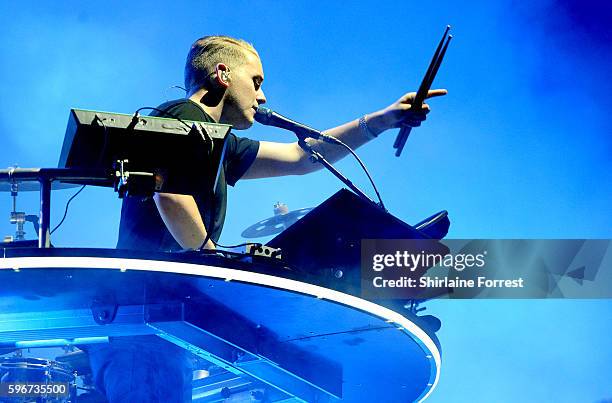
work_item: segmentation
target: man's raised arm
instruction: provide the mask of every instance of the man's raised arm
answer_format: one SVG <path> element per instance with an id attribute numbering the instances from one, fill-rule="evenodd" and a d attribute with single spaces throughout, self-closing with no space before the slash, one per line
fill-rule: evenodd
<path id="1" fill-rule="evenodd" d="M 429 112 L 429 106 L 424 103 L 420 109 L 412 108 L 412 102 L 416 94 L 414 91 L 406 94 L 388 107 L 337 127 L 324 131 L 325 134 L 335 137 L 354 149 L 377 137 L 381 133 L 389 129 L 398 128 L 405 125 L 413 127 L 419 126 Z M 242 179 L 250 179 L 291 175 L 301 175 L 321 169 L 321 165 L 312 163 L 309 159 L 309 155 L 301 149 L 297 142 L 291 143 L 279 143 L 262 141 L 256 158 Z M 308 143 L 333 163 L 346 156 L 348 152 L 344 148 L 317 140 L 309 139 Z M 430 90 L 426 98 L 446 95 L 447 91 L 443 89 Z"/>

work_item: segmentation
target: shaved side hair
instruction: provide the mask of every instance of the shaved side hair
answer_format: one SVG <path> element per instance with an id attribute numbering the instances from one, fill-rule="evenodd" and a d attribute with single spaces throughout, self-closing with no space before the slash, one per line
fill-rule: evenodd
<path id="1" fill-rule="evenodd" d="M 211 74 L 215 71 L 215 66 L 219 63 L 226 64 L 229 68 L 234 68 L 246 62 L 246 52 L 250 52 L 259 57 L 253 45 L 241 39 L 238 39 L 227 36 L 205 36 L 195 41 L 192 45 L 188 54 L 185 67 L 184 78 L 185 87 L 188 95 L 193 93 L 202 87 L 206 87 Z"/>

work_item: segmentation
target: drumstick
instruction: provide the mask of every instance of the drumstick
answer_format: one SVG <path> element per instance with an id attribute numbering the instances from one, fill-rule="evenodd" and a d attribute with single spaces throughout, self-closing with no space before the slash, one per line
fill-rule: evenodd
<path id="1" fill-rule="evenodd" d="M 412 103 L 412 108 L 417 109 L 421 108 L 436 75 L 448 47 L 449 43 L 453 36 L 448 34 L 451 25 L 447 25 L 443 36 L 437 47 L 426 73 Z M 408 126 L 405 126 L 400 129 L 393 146 L 396 150 L 395 156 L 399 157 L 400 156 L 404 146 L 411 131 L 412 127 Z"/>
<path id="2" fill-rule="evenodd" d="M 419 105 L 417 102 L 419 98 L 423 101 L 427 91 L 429 90 L 430 83 L 434 79 L 430 79 L 436 63 L 439 57 L 440 52 L 450 27 L 448 24 L 442 38 L 437 47 L 429 66 L 418 90 L 414 100 L 412 104 L 414 106 Z M 399 148 L 400 141 L 403 137 L 404 128 L 402 128 L 396 139 L 394 144 L 394 148 Z M 408 128 L 408 134 L 406 134 L 406 138 L 409 133 L 411 128 Z"/>
<path id="3" fill-rule="evenodd" d="M 435 76 L 436 65 L 439 65 L 438 60 L 441 64 L 440 55 L 441 51 L 451 25 L 447 25 L 442 38 L 438 45 L 425 75 L 414 99 L 412 105 L 417 109 L 420 107 L 428 92 Z M 406 127 L 401 129 L 394 143 L 394 148 L 399 148 L 395 156 L 399 156 L 411 129 L 411 127 Z"/>

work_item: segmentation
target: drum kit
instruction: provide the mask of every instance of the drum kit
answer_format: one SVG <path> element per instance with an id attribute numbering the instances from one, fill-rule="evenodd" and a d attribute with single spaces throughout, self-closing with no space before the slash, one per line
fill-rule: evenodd
<path id="1" fill-rule="evenodd" d="M 309 276 L 308 267 L 300 262 L 303 252 L 315 267 L 311 273 L 321 284 L 331 288 L 337 286 L 340 291 L 349 292 L 352 281 L 339 270 L 334 270 L 334 275 L 325 281 L 319 267 L 330 267 L 325 250 L 335 255 L 351 258 L 355 251 L 351 236 L 365 239 L 374 226 L 371 220 L 386 228 L 394 228 L 405 237 L 420 233 L 432 235 L 432 229 L 442 226 L 443 237 L 449 227 L 445 211 L 429 218 L 413 227 L 398 222 L 386 212 L 346 190 L 341 190 L 317 208 L 302 208 L 290 211 L 287 205 L 278 201 L 273 207 L 274 215 L 251 225 L 242 232 L 243 237 L 249 239 L 266 237 L 278 234 L 268 245 L 288 252 L 289 259 L 285 261 L 306 271 L 302 275 Z M 73 345 L 66 347 L 66 354 L 51 354 L 38 348 L 28 349 L 22 344 L 3 344 L 0 339 L 0 402 L 64 403 L 85 402 L 93 403 L 106 401 L 104 396 L 96 390 L 90 368 L 87 354 Z M 51 247 L 49 214 L 52 190 L 69 189 L 97 180 L 101 177 L 88 177 L 86 172 L 61 168 L 28 169 L 12 167 L 7 170 L 0 170 L 0 191 L 9 192 L 12 199 L 10 222 L 16 226 L 15 235 L 5 237 L 4 248 L 32 247 L 45 248 Z M 242 376 L 235 379 L 225 379 L 230 375 L 226 369 L 214 376 L 214 371 L 209 364 L 206 370 L 210 374 L 203 379 L 194 379 L 194 400 L 199 401 L 267 401 L 265 393 L 271 389 L 256 382 L 247 383 Z M 41 206 L 39 215 L 30 215 L 18 209 L 17 202 L 19 192 L 41 192 Z M 329 228 L 323 231 L 334 239 L 304 235 L 319 232 L 326 226 L 332 225 L 343 235 L 339 236 Z M 25 226 L 29 221 L 38 232 L 38 239 L 26 240 Z M 222 384 L 241 384 L 240 391 L 231 391 L 225 386 L 217 388 L 217 376 Z M 311 250 L 316 250 L 321 263 L 312 258 Z M 284 397 L 280 395 L 269 401 L 281 401 Z M 37 356 L 24 357 L 25 353 Z M 367 232 L 352 233 L 358 230 Z M 335 259 L 334 264 L 341 263 Z"/>
<path id="2" fill-rule="evenodd" d="M 227 125 L 139 116 L 138 112 L 131 115 L 72 109 L 57 168 L 10 168 L 0 171 L 0 192 L 9 192 L 12 199 L 10 223 L 15 226 L 15 234 L 4 237 L 5 258 L 8 249 L 20 247 L 50 248 L 50 210 L 52 190 L 68 189 L 84 185 L 112 187 L 121 198 L 129 196 L 149 196 L 156 192 L 191 194 L 202 187 L 201 170 L 195 162 L 206 161 L 219 177 L 226 148 L 226 137 L 231 127 Z M 322 297 L 305 294 L 297 300 L 294 288 L 279 289 L 279 278 L 273 277 L 276 282 L 251 290 L 246 281 L 235 283 L 250 292 L 288 294 L 291 303 L 319 304 L 334 313 L 341 304 L 331 298 L 338 291 L 350 294 L 352 277 L 337 269 L 349 259 L 353 268 L 359 257 L 357 245 L 360 239 L 381 238 L 390 233 L 396 238 L 444 238 L 450 224 L 445 210 L 412 227 L 389 214 L 380 200 L 377 204 L 337 170 L 296 132 L 300 144 L 313 160 L 320 163 L 353 192 L 341 191 L 316 208 L 302 208 L 290 211 L 286 204 L 278 202 L 273 207 L 274 215 L 250 226 L 241 233 L 244 238 L 251 239 L 281 234 L 268 243 L 270 247 L 289 252 L 287 263 L 301 268 L 299 281 L 322 277 L 319 268 L 330 267 L 334 276 L 316 285 L 330 293 L 329 304 Z M 23 356 L 30 353 L 19 340 L 7 343 L 0 339 L 0 402 L 31 402 L 42 403 L 105 402 L 105 398 L 95 390 L 86 353 L 71 345 L 53 359 Z M 264 398 L 263 391 L 242 385 L 242 378 L 236 379 L 246 395 L 236 401 L 288 401 L 285 396 L 302 396 L 298 401 L 320 400 L 302 398 L 316 392 L 313 396 L 341 396 L 342 389 L 357 402 L 366 392 L 362 387 L 361 372 L 350 373 L 357 363 L 353 350 L 364 342 L 363 327 L 358 327 L 359 337 L 337 343 L 324 337 L 312 341 L 344 354 L 341 359 L 347 362 L 347 374 L 329 377 L 318 374 L 304 374 L 296 368 L 275 372 L 273 381 L 262 376 L 259 370 L 274 371 L 279 360 L 292 364 L 293 355 L 266 360 L 253 352 L 254 362 L 251 366 L 229 365 L 239 372 L 221 371 L 219 378 L 244 373 L 273 386 L 282 395 L 277 399 Z M 421 359 L 430 379 L 415 383 L 415 392 L 397 389 L 416 398 L 426 396 L 437 381 L 440 353 L 427 335 L 428 353 L 420 346 L 406 363 Z M 369 326 L 374 317 L 393 329 L 385 334 L 391 342 L 382 344 L 378 333 L 372 340 L 373 351 L 385 351 L 386 345 L 394 345 L 398 337 L 412 346 L 414 340 L 397 331 L 387 314 L 341 302 Z M 199 393 L 209 401 L 225 401 L 232 396 L 228 387 L 217 386 L 234 382 L 231 378 L 218 380 L 208 366 L 205 377 L 210 379 L 199 386 L 194 376 L 194 397 Z M 450 40 L 447 28 L 417 95 L 417 101 L 422 102 L 435 76 Z M 40 191 L 40 210 L 38 215 L 27 214 L 17 208 L 18 194 L 24 192 Z M 211 364 L 222 362 L 203 347 L 197 347 L 194 340 L 190 347 Z M 395 141 L 396 155 L 400 155 L 410 130 L 404 129 Z M 29 221 L 39 236 L 27 241 L 25 226 Z M 370 396 L 378 396 L 386 389 L 371 382 Z M 226 349 L 238 352 L 231 333 Z M 394 359 L 391 354 L 377 354 L 376 359 Z M 221 284 L 229 289 L 237 285 L 226 279 Z M 315 267 L 311 275 L 304 260 Z M 223 293 L 223 286 L 207 290 Z M 252 315 L 260 315 L 263 309 L 253 309 Z M 406 320 L 401 330 L 414 324 Z M 296 345 L 300 358 L 304 347 Z M 264 335 L 257 324 L 257 337 Z M 328 238 L 312 235 L 326 232 Z M 185 331 L 185 344 L 191 334 Z M 337 315 L 331 315 L 333 322 L 335 327 Z M 286 384 L 296 389 L 289 393 Z M 8 273 L 19 272 L 14 266 Z M 302 323 L 292 323 L 299 329 Z M 236 308 L 249 310 L 250 306 Z M 322 330 L 320 334 L 333 334 Z M 280 325 L 273 321 L 269 326 Z M 241 354 L 250 350 L 244 347 Z M 390 367 L 382 363 L 380 368 Z"/>
<path id="3" fill-rule="evenodd" d="M 287 205 L 280 202 L 277 202 L 274 206 L 274 216 L 262 220 L 250 226 L 242 232 L 241 236 L 248 239 L 264 237 L 280 233 L 303 217 L 314 208 L 303 208 L 291 211 L 289 211 Z"/>
<path id="4" fill-rule="evenodd" d="M 65 403 L 83 402 L 96 403 L 106 402 L 105 398 L 95 387 L 87 353 L 72 345 L 61 347 L 50 347 L 45 349 L 17 344 L 7 344 L 0 341 L 0 402 Z M 317 208 L 302 208 L 290 211 L 287 205 L 278 201 L 273 207 L 274 215 L 251 225 L 242 232 L 243 237 L 249 239 L 266 237 L 281 233 L 271 245 L 285 250 L 296 259 L 300 259 L 300 254 L 291 249 L 291 245 L 301 245 L 306 250 L 318 250 L 321 260 L 327 256 L 320 251 L 329 250 L 343 256 L 348 255 L 345 248 L 353 249 L 334 238 L 336 242 L 318 237 L 308 237 L 309 242 L 296 242 L 297 238 L 304 240 L 304 231 L 308 232 L 313 225 L 320 229 L 319 220 L 344 229 L 340 222 L 350 220 L 350 229 L 372 227 L 371 219 L 383 224 L 386 220 L 374 218 L 373 206 L 344 189 Z M 51 190 L 76 188 L 79 184 L 63 183 L 68 174 L 60 169 L 24 169 L 12 168 L 7 171 L 0 171 L 0 191 L 9 192 L 12 199 L 11 224 L 16 225 L 15 236 L 5 237 L 4 248 L 9 249 L 17 247 L 45 247 L 40 241 L 42 217 L 46 216 L 47 240 L 49 240 L 49 208 Z M 194 401 L 283 401 L 284 395 L 270 397 L 276 390 L 261 382 L 223 370 L 206 361 L 206 365 L 194 372 L 193 393 Z M 17 202 L 19 192 L 43 191 L 49 192 L 45 197 L 41 196 L 41 215 L 30 215 L 18 209 Z M 427 234 L 442 219 L 435 215 L 414 227 Z M 24 225 L 29 222 L 36 228 L 39 235 L 38 240 L 26 240 Z M 333 288 L 335 283 L 340 287 L 344 279 L 334 275 L 328 288 Z M 307 243 L 319 241 L 328 244 L 333 244 L 335 248 L 325 248 Z M 338 212 L 337 203 L 351 211 Z M 60 171 L 60 179 L 56 180 L 52 178 L 55 171 Z M 359 213 L 352 208 L 368 210 L 367 214 Z M 197 372 L 206 372 L 204 377 L 196 378 Z M 390 219 L 383 210 L 374 211 Z M 368 222 L 359 224 L 357 217 L 361 217 Z M 313 273 L 321 281 L 321 272 Z M 416 231 L 406 226 L 402 231 Z M 328 267 L 324 262 L 317 266 Z M 336 219 L 330 219 L 331 213 Z"/>
<path id="5" fill-rule="evenodd" d="M 2 385 L 1 402 L 35 402 L 62 403 L 75 402 L 77 386 L 76 379 L 77 375 L 71 366 L 58 361 L 35 358 L 23 357 L 20 353 L 13 356 L 0 358 L 0 384 Z"/>
<path id="6" fill-rule="evenodd" d="M 6 235 L 4 238 L 5 245 L 36 246 L 37 241 L 27 241 L 25 238 L 26 233 L 25 226 L 28 222 L 32 224 L 36 234 L 39 230 L 39 216 L 26 213 L 18 210 L 17 206 L 18 196 L 20 192 L 29 192 L 40 191 L 40 183 L 31 181 L 20 181 L 15 180 L 11 181 L 0 181 L 0 192 L 9 192 L 12 200 L 12 209 L 9 220 L 11 225 L 15 225 L 15 235 Z M 76 187 L 79 185 L 59 182 L 53 182 L 52 187 L 53 190 L 67 189 Z M 17 165 L 9 168 L 7 171 L 17 169 Z"/>
<path id="7" fill-rule="evenodd" d="M 8 235 L 4 236 L 4 240 L 5 246 L 35 246 L 38 241 L 25 239 L 26 232 L 25 227 L 26 223 L 31 223 L 36 233 L 39 233 L 39 216 L 19 211 L 17 207 L 18 196 L 20 192 L 32 192 L 41 190 L 40 182 L 34 181 L 21 181 L 13 179 L 8 181 L 0 181 L 0 192 L 9 192 L 12 199 L 12 209 L 9 220 L 11 225 L 15 225 L 15 231 L 14 235 Z M 251 239 L 265 237 L 280 233 L 303 217 L 314 208 L 310 207 L 289 211 L 287 205 L 280 202 L 273 205 L 274 216 L 262 220 L 250 226 L 243 231 L 241 235 L 244 238 Z M 76 184 L 53 181 L 51 185 L 51 190 L 59 190 L 75 188 L 81 185 Z M 9 168 L 6 172 L 18 168 L 15 166 Z"/>
<path id="8" fill-rule="evenodd" d="M 87 354 L 71 346 L 70 350 L 52 359 L 30 357 L 30 350 L 17 350 L 0 358 L 0 401 L 4 403 L 73 403 L 77 401 L 81 403 L 101 403 L 107 401 L 95 388 Z"/>
<path id="9" fill-rule="evenodd" d="M 32 350 L 11 348 L 0 349 L 0 390 L 0 402 L 71 403 L 76 401 L 93 403 L 107 401 L 95 389 L 86 353 L 72 346 L 70 351 L 51 359 L 25 356 Z M 18 208 L 18 197 L 21 192 L 41 192 L 41 184 L 35 180 L 6 179 L 0 182 L 0 192 L 10 193 L 12 208 L 10 215 L 10 224 L 15 225 L 15 233 L 4 237 L 4 247 L 36 247 L 39 239 L 26 239 L 26 224 L 31 223 L 38 237 L 39 231 L 39 215 L 26 213 Z M 242 232 L 242 236 L 249 239 L 270 236 L 280 233 L 306 215 L 312 208 L 305 208 L 289 211 L 286 204 L 278 202 L 273 207 L 274 215 L 250 226 Z M 51 190 L 60 190 L 76 188 L 81 185 L 56 181 L 51 181 Z M 7 173 L 17 169 L 16 165 L 3 172 Z M 37 390 L 30 390 L 25 387 L 33 388 Z"/>

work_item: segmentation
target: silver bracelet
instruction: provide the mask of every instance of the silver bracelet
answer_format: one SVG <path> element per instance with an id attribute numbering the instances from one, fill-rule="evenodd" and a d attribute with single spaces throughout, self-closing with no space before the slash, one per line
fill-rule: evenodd
<path id="1" fill-rule="evenodd" d="M 378 137 L 378 135 L 373 132 L 368 125 L 366 119 L 366 115 L 363 115 L 363 116 L 359 118 L 358 124 L 360 129 L 370 140 L 374 139 Z"/>

